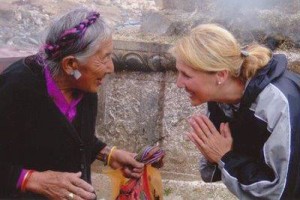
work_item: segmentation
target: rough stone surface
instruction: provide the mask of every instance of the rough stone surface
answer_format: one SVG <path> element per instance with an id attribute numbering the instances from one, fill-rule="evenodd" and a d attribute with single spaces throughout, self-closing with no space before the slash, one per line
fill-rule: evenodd
<path id="1" fill-rule="evenodd" d="M 160 107 L 160 99 L 163 95 L 161 92 L 162 73 L 155 74 L 153 73 L 147 73 L 135 72 L 131 73 L 121 72 L 117 72 L 109 78 L 103 89 L 105 92 L 105 99 L 100 98 L 100 102 L 104 101 L 105 105 L 104 109 L 99 109 L 99 116 L 102 123 L 97 127 L 97 132 L 103 140 L 132 151 L 136 151 L 146 144 L 152 144 L 160 138 L 161 130 L 161 114 L 159 111 Z"/>
<path id="2" fill-rule="evenodd" d="M 162 35 L 167 34 L 172 24 L 172 21 L 166 16 L 161 14 L 160 12 L 155 12 L 151 11 L 149 12 L 144 14 L 142 20 L 141 27 L 141 31 L 145 33 L 148 33 L 146 32 Z M 156 27 L 154 30 L 153 27 Z"/>
<path id="3" fill-rule="evenodd" d="M 97 127 L 97 133 L 100 138 L 107 142 L 132 151 L 137 151 L 144 145 L 157 143 L 165 149 L 168 156 L 166 156 L 164 170 L 176 173 L 198 174 L 197 165 L 199 154 L 191 143 L 185 140 L 184 135 L 188 128 L 186 119 L 193 114 L 205 112 L 205 105 L 195 108 L 191 107 L 184 91 L 177 88 L 175 83 L 176 79 L 176 72 L 169 71 L 163 73 L 117 72 L 109 78 L 100 92 L 101 96 L 99 100 L 99 118 L 100 122 Z"/>
<path id="4" fill-rule="evenodd" d="M 199 2 L 201 2 L 201 0 L 184 0 L 186 1 L 178 0 L 156 0 L 155 2 L 157 6 L 161 9 L 170 9 L 181 10 L 190 12 L 195 10 L 196 9 Z"/>

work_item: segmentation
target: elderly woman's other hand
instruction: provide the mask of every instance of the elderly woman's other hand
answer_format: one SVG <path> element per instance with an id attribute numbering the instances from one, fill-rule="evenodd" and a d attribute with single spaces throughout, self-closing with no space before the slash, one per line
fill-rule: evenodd
<path id="1" fill-rule="evenodd" d="M 94 188 L 88 183 L 81 179 L 81 172 L 75 173 L 70 173 L 50 171 L 46 171 L 44 172 L 33 172 L 29 179 L 25 189 L 28 191 L 40 194 L 50 199 L 60 200 L 61 199 L 88 200 L 92 200 L 96 199 Z"/>
<path id="2" fill-rule="evenodd" d="M 231 150 L 233 141 L 228 123 L 221 123 L 220 128 L 220 132 L 216 129 L 212 122 L 204 115 L 195 116 L 190 119 L 189 122 L 192 128 L 193 128 L 193 132 L 187 134 L 189 138 L 197 147 L 209 162 L 214 163 L 218 163 L 225 154 Z"/>
<path id="3" fill-rule="evenodd" d="M 117 149 L 112 153 L 111 158 L 108 164 L 114 169 L 116 169 L 121 168 L 121 169 L 123 172 L 125 177 L 130 178 L 137 178 L 141 177 L 144 168 L 144 164 L 137 161 L 135 159 L 136 154 L 125 151 L 123 150 Z"/>

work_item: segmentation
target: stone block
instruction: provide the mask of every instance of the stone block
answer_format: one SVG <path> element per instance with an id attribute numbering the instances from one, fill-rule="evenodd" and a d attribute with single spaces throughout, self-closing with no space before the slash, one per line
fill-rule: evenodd
<path id="1" fill-rule="evenodd" d="M 156 5 L 161 9 L 170 9 L 181 10 L 189 12 L 191 12 L 195 10 L 201 2 L 201 0 L 184 0 L 186 1 L 178 0 L 155 0 Z"/>
<path id="2" fill-rule="evenodd" d="M 167 17 L 167 16 L 157 12 L 156 12 L 151 11 L 144 14 L 143 13 L 142 19 L 141 26 L 140 30 L 144 33 L 152 33 L 156 34 L 161 35 L 167 34 L 168 31 L 170 26 L 172 25 L 172 20 Z"/>
<path id="3" fill-rule="evenodd" d="M 179 16 L 178 14 L 169 12 L 166 13 L 162 12 L 151 11 L 143 14 L 142 19 L 140 30 L 142 33 L 147 34 L 153 34 L 163 36 L 174 36 L 181 35 L 188 29 L 189 23 L 184 15 L 185 14 Z"/>
<path id="4" fill-rule="evenodd" d="M 124 72 L 118 72 L 107 81 L 101 94 L 99 100 L 101 105 L 99 108 L 99 116 L 101 124 L 98 124 L 97 131 L 98 135 L 105 141 L 109 143 L 131 151 L 137 151 L 145 145 L 149 145 L 153 144 L 161 138 L 161 119 L 162 115 L 161 110 L 161 98 L 163 98 L 161 81 L 164 73 L 153 73 L 132 72 L 128 73 Z"/>

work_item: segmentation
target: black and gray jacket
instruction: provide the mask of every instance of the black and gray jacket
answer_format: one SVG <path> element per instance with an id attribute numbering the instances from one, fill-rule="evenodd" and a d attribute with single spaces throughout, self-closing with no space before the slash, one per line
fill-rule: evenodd
<path id="1" fill-rule="evenodd" d="M 223 105 L 213 102 L 208 103 L 209 116 L 216 127 L 220 127 L 220 122 L 229 122 L 230 127 L 233 139 L 233 149 L 222 157 L 221 161 L 216 165 L 212 165 L 202 158 L 200 161 L 200 171 L 203 180 L 207 182 L 217 181 L 221 179 L 230 191 L 240 199 L 300 199 L 300 76 L 287 70 L 287 58 L 283 55 L 274 55 L 266 67 L 260 70 L 255 77 L 252 78 L 246 88 L 239 107 L 236 111 L 227 112 Z"/>

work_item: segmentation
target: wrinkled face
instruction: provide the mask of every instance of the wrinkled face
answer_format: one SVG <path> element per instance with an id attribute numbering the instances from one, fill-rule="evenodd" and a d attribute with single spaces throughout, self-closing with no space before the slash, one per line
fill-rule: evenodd
<path id="1" fill-rule="evenodd" d="M 176 62 L 176 67 L 178 71 L 177 84 L 178 88 L 184 88 L 188 94 L 189 97 L 193 106 L 199 105 L 203 103 L 207 102 L 213 99 L 215 95 L 216 91 L 215 82 L 216 84 L 216 77 L 215 73 L 208 73 L 196 70 L 185 64 L 179 59 L 177 59 Z"/>
<path id="2" fill-rule="evenodd" d="M 102 43 L 98 51 L 88 59 L 88 60 L 84 65 L 80 65 L 78 69 L 81 73 L 81 77 L 76 81 L 77 88 L 83 91 L 88 92 L 96 93 L 98 90 L 99 86 L 103 83 L 103 79 L 106 75 L 111 73 L 114 72 L 114 66 L 112 60 L 113 43 L 112 39 L 110 39 Z"/>

